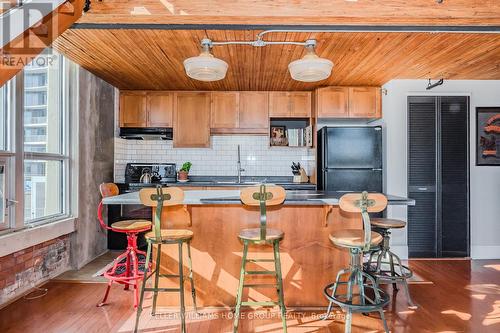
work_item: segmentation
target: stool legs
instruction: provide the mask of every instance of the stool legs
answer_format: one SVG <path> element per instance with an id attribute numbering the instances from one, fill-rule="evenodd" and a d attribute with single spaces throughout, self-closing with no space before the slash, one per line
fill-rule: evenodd
<path id="1" fill-rule="evenodd" d="M 247 240 L 243 240 L 244 245 L 243 252 L 239 284 L 236 299 L 235 314 L 233 326 L 233 332 L 237 333 L 241 311 L 241 306 L 243 305 L 274 306 L 279 305 L 283 329 L 283 333 L 287 333 L 286 318 L 286 310 L 284 302 L 284 296 L 280 257 L 279 246 L 279 240 L 272 240 L 274 259 L 247 259 L 249 243 Z M 275 286 L 278 294 L 278 302 L 269 301 L 263 302 L 249 302 L 251 301 L 242 302 L 243 287 L 247 287 L 244 282 L 246 274 L 256 275 L 263 274 L 267 275 L 272 273 L 276 278 L 276 284 L 272 285 L 260 285 L 261 287 Z M 246 271 L 246 265 L 247 261 L 258 262 L 260 261 L 265 262 L 274 262 L 275 267 L 275 271 Z M 259 285 L 251 285 L 254 287 L 259 287 Z"/>
<path id="2" fill-rule="evenodd" d="M 157 251 L 155 267 L 154 275 L 155 275 L 154 287 L 155 289 L 153 293 L 153 298 L 152 309 L 151 316 L 155 316 L 156 312 L 156 308 L 158 292 L 157 287 L 158 289 L 159 282 L 161 263 L 161 244 L 157 244 Z"/>
<path id="3" fill-rule="evenodd" d="M 147 274 L 148 274 L 147 268 L 144 273 L 141 290 L 139 304 L 137 308 L 136 319 L 135 323 L 134 332 L 135 333 L 138 331 L 138 326 L 141 313 L 142 313 L 143 307 L 144 294 L 148 278 Z M 152 245 L 151 242 L 148 242 L 148 246 L 147 248 L 145 265 L 148 267 L 151 254 Z"/>
<path id="4" fill-rule="evenodd" d="M 284 302 L 284 296 L 282 276 L 280 256 L 279 245 L 279 241 L 274 241 L 273 246 L 275 266 L 276 275 L 278 286 L 279 305 L 280 309 L 283 329 L 285 333 L 287 332 L 286 317 L 286 310 Z"/>
<path id="5" fill-rule="evenodd" d="M 177 275 L 161 274 L 161 244 L 156 244 L 158 245 L 155 271 L 148 275 L 145 273 L 142 284 L 139 303 L 137 310 L 134 333 L 138 331 L 138 327 L 140 316 L 143 310 L 144 291 L 153 291 L 152 316 L 156 314 L 157 293 L 161 291 L 179 292 L 180 296 L 180 308 L 181 330 L 182 333 L 186 332 L 184 289 L 183 253 L 183 241 L 179 241 L 174 243 L 178 245 L 179 259 L 178 264 L 179 274 Z M 159 277 L 179 277 L 179 289 L 165 288 L 159 288 Z M 193 303 L 196 311 L 196 297 L 194 283 L 192 275 L 192 266 L 189 242 L 188 245 L 188 252 L 190 276 L 191 287 L 193 299 Z M 148 248 L 146 254 L 146 263 L 148 263 L 152 255 L 152 250 L 153 246 L 152 242 L 148 241 Z M 154 274 L 154 286 L 151 288 L 146 288 L 146 281 L 153 276 Z M 166 243 L 168 244 L 174 244 L 173 243 Z"/>
<path id="6" fill-rule="evenodd" d="M 191 288 L 191 292 L 193 303 L 193 305 L 195 313 L 197 313 L 196 295 L 196 291 L 194 285 L 193 273 L 192 268 L 192 264 L 191 251 L 190 242 L 187 242 L 188 259 L 189 275 L 190 282 Z"/>
<path id="7" fill-rule="evenodd" d="M 371 253 L 369 258 L 371 258 L 375 255 L 377 256 L 377 262 L 375 268 L 372 268 L 371 259 L 369 260 L 365 267 L 367 272 L 375 277 L 378 283 L 383 281 L 391 283 L 395 291 L 398 291 L 397 283 L 402 283 L 404 289 L 407 296 L 407 300 L 409 308 L 415 308 L 417 307 L 413 302 L 411 298 L 408 286 L 407 279 L 413 275 L 412 271 L 406 266 L 402 264 L 400 258 L 390 250 L 389 240 L 390 242 L 390 231 L 386 229 L 377 230 L 384 238 L 380 249 Z M 389 269 L 383 269 L 384 264 L 389 265 Z"/>
<path id="8" fill-rule="evenodd" d="M 338 272 L 335 282 L 325 287 L 324 293 L 328 300 L 330 301 L 327 312 L 323 319 L 327 319 L 329 316 L 334 303 L 339 306 L 346 312 L 345 329 L 346 333 L 351 333 L 352 315 L 355 312 L 379 312 L 385 331 L 389 332 L 382 308 L 389 302 L 388 296 L 379 290 L 376 280 L 370 275 L 362 270 L 361 259 L 361 251 L 358 249 L 350 249 L 350 256 L 351 262 L 349 268 Z M 337 294 L 338 285 L 346 285 L 347 289 L 345 294 Z M 374 295 L 373 299 L 366 294 L 366 289 L 371 289 Z M 359 295 L 354 299 L 354 287 L 359 288 Z M 349 274 L 346 282 L 341 281 L 341 277 L 346 274 Z M 359 301 L 355 300 L 359 297 Z"/>
<path id="9" fill-rule="evenodd" d="M 247 257 L 248 247 L 248 242 L 244 240 L 244 246 L 242 258 L 242 262 L 240 272 L 240 276 L 239 283 L 236 300 L 235 315 L 233 326 L 233 332 L 236 333 L 238 332 L 238 326 L 240 317 L 240 313 L 242 300 L 242 296 L 244 281 L 246 261 Z"/>
<path id="10" fill-rule="evenodd" d="M 181 326 L 181 333 L 185 333 L 186 329 L 185 316 L 184 292 L 184 284 L 183 263 L 182 246 L 182 242 L 181 241 L 178 245 L 179 257 L 179 268 L 180 290 L 180 304 Z"/>

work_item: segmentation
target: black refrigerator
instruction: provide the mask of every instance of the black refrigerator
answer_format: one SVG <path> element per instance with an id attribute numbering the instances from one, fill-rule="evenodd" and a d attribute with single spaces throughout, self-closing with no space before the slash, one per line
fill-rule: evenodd
<path id="1" fill-rule="evenodd" d="M 368 127 L 351 127 L 323 127 L 318 132 L 318 140 L 317 147 L 318 151 L 317 162 L 318 177 L 317 182 L 317 190 L 348 192 L 355 191 L 383 192 L 382 147 L 382 129 L 380 126 Z"/>

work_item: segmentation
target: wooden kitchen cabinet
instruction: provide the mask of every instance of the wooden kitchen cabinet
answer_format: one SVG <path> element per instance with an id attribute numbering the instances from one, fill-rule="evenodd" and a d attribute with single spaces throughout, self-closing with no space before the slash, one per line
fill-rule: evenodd
<path id="1" fill-rule="evenodd" d="M 308 118 L 311 114 L 311 92 L 269 92 L 269 116 L 273 118 Z"/>
<path id="2" fill-rule="evenodd" d="M 291 111 L 290 98 L 288 92 L 269 92 L 269 117 L 290 117 Z"/>
<path id="3" fill-rule="evenodd" d="M 159 92 L 152 92 L 147 94 L 148 125 L 150 127 L 173 127 L 173 93 Z"/>
<path id="4" fill-rule="evenodd" d="M 120 127 L 172 127 L 173 125 L 172 119 L 173 111 L 173 93 L 167 92 L 147 92 L 143 91 L 133 92 L 126 91 L 120 93 Z"/>
<path id="5" fill-rule="evenodd" d="M 379 87 L 324 87 L 316 90 L 315 95 L 316 115 L 320 118 L 361 118 L 372 119 L 381 118 L 381 95 Z"/>
<path id="6" fill-rule="evenodd" d="M 252 133 L 268 134 L 269 124 L 268 100 L 269 92 L 246 91 L 240 93 L 239 101 L 240 105 L 239 120 L 239 128 L 251 130 Z"/>
<path id="7" fill-rule="evenodd" d="M 146 94 L 143 92 L 121 92 L 120 95 L 120 112 L 119 116 L 120 120 L 120 127 L 148 127 L 147 121 L 148 117 L 147 115 L 147 111 Z"/>
<path id="8" fill-rule="evenodd" d="M 316 99 L 317 117 L 334 118 L 348 118 L 349 114 L 348 115 L 349 89 L 346 87 L 324 87 L 316 90 Z"/>
<path id="9" fill-rule="evenodd" d="M 239 128 L 239 92 L 211 92 L 211 133 L 222 134 L 230 132 Z"/>
<path id="10" fill-rule="evenodd" d="M 209 147 L 210 143 L 210 92 L 179 92 L 174 94 L 174 115 L 173 138 L 173 147 L 184 148 Z"/>
<path id="11" fill-rule="evenodd" d="M 302 117 L 303 118 L 307 118 L 311 116 L 311 106 L 312 108 L 311 99 L 311 92 L 289 92 L 290 104 L 290 116 L 298 118 Z"/>
<path id="12" fill-rule="evenodd" d="M 349 87 L 349 118 L 381 118 L 381 92 L 379 87 Z"/>

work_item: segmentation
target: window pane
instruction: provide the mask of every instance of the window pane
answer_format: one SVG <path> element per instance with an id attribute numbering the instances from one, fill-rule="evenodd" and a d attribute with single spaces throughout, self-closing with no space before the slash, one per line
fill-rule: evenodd
<path id="1" fill-rule="evenodd" d="M 62 213 L 63 211 L 63 196 L 64 192 L 63 187 L 63 161 L 25 160 L 24 173 L 24 191 L 25 221 L 28 221 Z"/>
<path id="2" fill-rule="evenodd" d="M 0 150 L 7 150 L 8 124 L 8 83 L 0 88 Z"/>
<path id="3" fill-rule="evenodd" d="M 62 95 L 61 72 L 61 65 L 60 56 L 54 57 L 49 54 L 43 54 L 36 57 L 31 64 L 24 68 L 24 148 L 25 152 L 39 152 L 62 153 L 62 127 L 63 123 L 62 110 Z"/>
<path id="4" fill-rule="evenodd" d="M 0 228 L 4 227 L 6 222 L 6 213 L 5 209 L 6 197 L 6 188 L 5 184 L 6 180 L 5 175 L 6 168 L 5 164 L 0 164 Z"/>

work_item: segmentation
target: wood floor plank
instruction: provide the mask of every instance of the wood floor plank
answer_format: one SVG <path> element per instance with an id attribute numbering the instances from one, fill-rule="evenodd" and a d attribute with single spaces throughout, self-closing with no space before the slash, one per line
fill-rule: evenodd
<path id="1" fill-rule="evenodd" d="M 408 309 L 403 290 L 393 294 L 392 287 L 383 286 L 391 296 L 392 301 L 386 309 L 385 314 L 392 332 L 500 332 L 500 260 L 416 260 L 409 263 L 410 267 L 419 275 L 434 284 L 411 284 L 410 289 L 414 300 L 420 307 L 415 310 Z M 111 291 L 109 305 L 99 308 L 95 306 L 104 293 L 105 284 L 83 284 L 52 281 L 45 285 L 50 290 L 44 298 L 32 300 L 21 299 L 0 310 L 0 332 L 5 333 L 31 332 L 70 333 L 76 332 L 89 333 L 112 332 L 127 333 L 132 331 L 135 318 L 131 291 L 124 291 L 122 286 L 114 285 Z M 322 321 L 318 318 L 322 311 L 297 312 L 290 310 L 288 314 L 288 329 L 292 333 L 318 332 L 322 333 L 343 332 L 343 313 L 339 311 L 330 320 Z M 187 332 L 232 332 L 232 314 L 226 310 L 202 309 L 198 315 L 188 309 Z M 147 295 L 140 323 L 141 332 L 153 333 L 160 332 L 178 333 L 181 329 L 176 309 L 159 309 L 157 317 L 150 316 L 151 296 Z M 241 321 L 241 332 L 271 333 L 282 331 L 277 309 L 272 310 L 244 311 L 246 318 Z M 356 313 L 353 318 L 353 332 L 382 332 L 382 325 L 377 314 L 364 315 Z"/>

